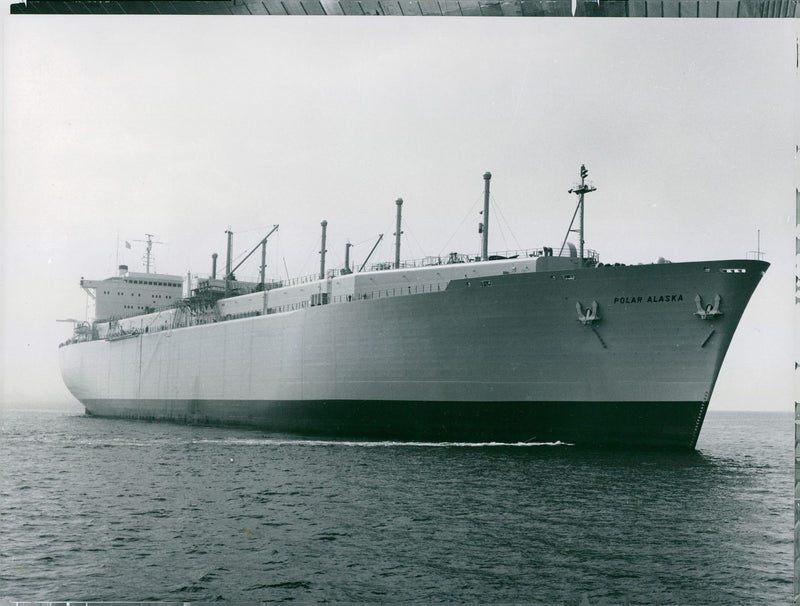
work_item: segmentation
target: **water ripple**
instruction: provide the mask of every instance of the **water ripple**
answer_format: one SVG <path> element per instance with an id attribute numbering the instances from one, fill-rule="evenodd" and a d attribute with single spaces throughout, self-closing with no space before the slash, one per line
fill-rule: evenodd
<path id="1" fill-rule="evenodd" d="M 791 415 L 716 415 L 711 411 L 697 453 L 630 452 L 580 449 L 564 444 L 471 444 L 293 439 L 246 430 L 113 421 L 59 413 L 5 415 L 0 442 L 0 534 L 0 600 L 190 601 L 505 602 L 572 604 L 654 603 L 667 604 L 789 603 L 792 589 L 792 452 L 779 445 L 792 443 Z"/>

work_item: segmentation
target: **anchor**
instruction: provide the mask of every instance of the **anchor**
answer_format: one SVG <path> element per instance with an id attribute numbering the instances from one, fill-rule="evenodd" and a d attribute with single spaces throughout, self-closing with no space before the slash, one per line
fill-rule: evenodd
<path id="1" fill-rule="evenodd" d="M 578 320 L 585 326 L 591 326 L 601 319 L 597 314 L 598 308 L 598 304 L 596 300 L 593 300 L 591 307 L 587 307 L 585 311 L 583 309 L 580 302 L 576 302 L 576 308 L 578 315 Z"/>
<path id="2" fill-rule="evenodd" d="M 714 303 L 703 306 L 703 302 L 701 297 L 698 293 L 694 299 L 698 310 L 694 314 L 705 320 L 712 320 L 719 316 L 723 315 L 719 308 L 721 300 L 720 294 L 716 294 L 714 298 Z"/>

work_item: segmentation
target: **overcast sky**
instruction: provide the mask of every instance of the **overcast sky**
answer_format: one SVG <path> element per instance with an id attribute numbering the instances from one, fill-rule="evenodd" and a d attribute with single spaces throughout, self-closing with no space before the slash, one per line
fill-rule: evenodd
<path id="1" fill-rule="evenodd" d="M 574 210 L 575 198 L 567 193 L 584 162 L 597 189 L 587 200 L 586 241 L 607 262 L 653 262 L 660 256 L 676 261 L 741 258 L 760 244 L 772 265 L 743 318 L 712 398 L 712 409 L 791 410 L 795 216 L 793 171 L 798 83 L 795 20 L 624 20 L 431 18 L 37 17 L 11 16 L 4 21 L 3 400 L 70 401 L 57 366 L 57 344 L 70 336 L 71 326 L 55 319 L 85 316 L 86 297 L 77 284 L 81 276 L 97 280 L 113 275 L 117 259 L 140 271 L 145 233 L 155 234 L 155 268 L 164 273 L 209 272 L 212 251 L 224 262 L 226 228 L 235 231 L 235 255 L 248 251 L 276 222 L 281 227 L 269 245 L 268 276 L 311 274 L 318 270 L 319 221 L 328 219 L 329 266 L 342 265 L 347 238 L 360 264 L 380 232 L 386 237 L 374 260 L 390 259 L 396 197 L 404 198 L 404 258 L 481 250 L 477 232 L 485 171 L 493 173 L 491 250 L 560 245 Z M 237 273 L 256 276 L 255 260 Z"/>

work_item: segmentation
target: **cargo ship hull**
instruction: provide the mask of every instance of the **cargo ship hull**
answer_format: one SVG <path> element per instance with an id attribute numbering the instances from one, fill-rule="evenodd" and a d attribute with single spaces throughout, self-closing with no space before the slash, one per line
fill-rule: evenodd
<path id="1" fill-rule="evenodd" d="M 310 435 L 434 441 L 511 442 L 528 441 L 694 448 L 719 370 L 745 307 L 768 264 L 754 260 L 725 261 L 583 268 L 566 271 L 505 272 L 476 279 L 452 279 L 442 291 L 371 298 L 158 332 L 117 340 L 92 340 L 59 349 L 64 382 L 90 415 L 245 426 Z"/>

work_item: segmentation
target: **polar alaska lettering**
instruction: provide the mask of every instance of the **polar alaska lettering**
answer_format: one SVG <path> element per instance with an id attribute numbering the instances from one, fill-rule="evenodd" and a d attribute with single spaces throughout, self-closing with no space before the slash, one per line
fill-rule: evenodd
<path id="1" fill-rule="evenodd" d="M 673 294 L 671 295 L 655 295 L 644 297 L 645 296 L 617 297 L 614 298 L 614 304 L 625 304 L 646 303 L 679 302 L 684 300 L 684 299 L 682 294 Z"/>

